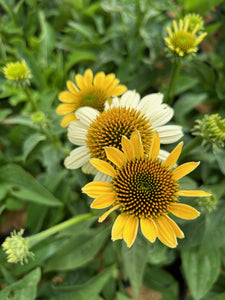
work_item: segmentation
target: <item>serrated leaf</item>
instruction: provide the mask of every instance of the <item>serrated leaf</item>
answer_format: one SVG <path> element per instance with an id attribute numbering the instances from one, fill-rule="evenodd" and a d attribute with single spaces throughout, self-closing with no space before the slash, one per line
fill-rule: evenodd
<path id="1" fill-rule="evenodd" d="M 18 165 L 10 164 L 12 165 L 7 165 L 0 168 L 0 182 L 6 183 L 10 190 L 11 195 L 12 195 L 23 200 L 31 201 L 37 203 L 44 205 L 51 206 L 60 206 L 61 202 L 51 193 L 35 179 L 31 175 Z"/>
<path id="2" fill-rule="evenodd" d="M 41 276 L 41 272 L 39 267 L 31 272 L 22 279 L 4 288 L 0 293 L 0 299 L 6 299 L 25 300 L 35 300 L 37 295 L 37 284 L 39 283 Z M 13 295 L 13 298 L 10 297 Z"/>
<path id="3" fill-rule="evenodd" d="M 28 155 L 30 154 L 32 150 L 36 147 L 38 143 L 45 140 L 46 138 L 46 136 L 42 134 L 38 133 L 35 133 L 31 135 L 24 141 L 23 148 L 23 154 L 24 160 L 26 160 Z"/>
<path id="4" fill-rule="evenodd" d="M 78 236 L 72 237 L 61 246 L 58 250 L 57 254 L 52 257 L 45 265 L 45 271 L 60 270 L 70 270 L 75 269 L 84 265 L 88 262 L 91 261 L 102 246 L 106 239 L 109 233 L 107 227 L 102 230 L 90 230 L 87 232 L 83 231 L 83 234 Z"/>
<path id="5" fill-rule="evenodd" d="M 131 248 L 128 248 L 125 243 L 123 243 L 122 248 L 122 256 L 124 264 L 124 270 L 126 275 L 129 279 L 136 298 L 138 298 L 139 290 L 141 286 L 145 267 L 147 262 L 147 257 L 146 253 L 147 253 L 150 246 L 150 243 L 146 240 L 139 236 L 137 236 L 136 240 Z"/>
<path id="6" fill-rule="evenodd" d="M 81 285 L 67 286 L 56 288 L 53 289 L 54 298 L 51 298 L 51 300 L 76 300 L 88 300 L 86 299 L 97 300 L 99 295 L 99 294 L 107 281 L 112 277 L 114 272 L 115 272 L 115 267 L 111 266 L 100 273 L 94 277 L 84 284 Z"/>
<path id="7" fill-rule="evenodd" d="M 182 261 L 182 265 L 188 285 L 191 291 L 192 296 L 196 300 L 202 299 L 204 296 L 210 289 L 213 284 L 216 280 L 219 273 L 220 267 L 220 253 L 219 249 L 215 248 L 211 251 L 205 251 L 198 247 L 195 247 L 190 249 L 182 251 L 181 255 Z"/>

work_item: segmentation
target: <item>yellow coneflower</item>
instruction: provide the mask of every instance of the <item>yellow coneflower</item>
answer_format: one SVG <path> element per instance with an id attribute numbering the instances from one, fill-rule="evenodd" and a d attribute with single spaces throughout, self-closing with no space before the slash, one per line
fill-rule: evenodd
<path id="1" fill-rule="evenodd" d="M 105 101 L 113 96 L 117 96 L 123 94 L 127 89 L 125 85 L 120 85 L 118 80 L 113 73 L 107 75 L 103 72 L 100 72 L 93 76 L 93 72 L 89 69 L 87 69 L 83 76 L 79 74 L 75 76 L 76 86 L 72 81 L 67 81 L 67 87 L 69 91 L 64 91 L 59 94 L 59 100 L 64 103 L 58 106 L 56 110 L 57 114 L 61 115 L 65 115 L 61 122 L 61 127 L 67 127 L 69 124 L 69 122 L 76 120 L 74 112 L 80 107 L 85 106 L 89 106 L 95 108 L 100 111 L 103 111 Z"/>
<path id="2" fill-rule="evenodd" d="M 196 25 L 194 29 L 190 30 L 188 29 L 190 20 L 188 18 L 183 20 L 179 20 L 179 25 L 178 22 L 174 20 L 173 23 L 173 30 L 169 27 L 167 27 L 167 32 L 168 30 L 169 37 L 164 38 L 165 41 L 169 49 L 174 53 L 181 57 L 191 53 L 194 53 L 198 51 L 197 44 L 198 46 L 207 34 L 206 32 L 203 33 L 198 36 L 197 37 L 196 33 L 199 29 L 199 24 Z"/>
<path id="3" fill-rule="evenodd" d="M 5 67 L 3 67 L 3 72 L 6 78 L 12 82 L 18 84 L 29 84 L 29 79 L 31 78 L 31 74 L 29 69 L 24 59 L 20 62 L 13 62 L 7 63 Z"/>
<path id="4" fill-rule="evenodd" d="M 154 134 L 151 146 L 147 156 L 144 152 L 144 149 L 139 132 L 135 131 L 131 136 L 130 140 L 123 136 L 122 139 L 122 151 L 113 147 L 108 147 L 105 149 L 107 157 L 110 163 L 99 159 L 94 158 L 89 161 L 100 171 L 107 174 L 112 177 L 112 182 L 94 181 L 89 183 L 83 187 L 82 191 L 96 199 L 92 202 L 91 207 L 97 209 L 103 209 L 111 206 L 112 207 L 99 218 L 99 222 L 103 222 L 110 213 L 118 209 L 121 212 L 115 221 L 112 230 L 112 240 L 124 239 L 128 247 L 131 247 L 135 240 L 138 231 L 139 223 L 143 234 L 149 241 L 153 243 L 157 237 L 163 243 L 169 247 L 173 248 L 177 246 L 177 238 L 183 238 L 184 234 L 175 222 L 170 218 L 168 214 L 173 214 L 178 217 L 185 219 L 194 219 L 199 216 L 199 212 L 194 208 L 188 205 L 180 203 L 178 199 L 181 196 L 208 196 L 210 194 L 200 190 L 182 190 L 179 184 L 179 180 L 198 166 L 200 162 L 191 162 L 185 163 L 175 168 L 172 168 L 179 157 L 182 147 L 182 142 L 173 150 L 163 163 L 158 157 L 160 146 L 160 140 L 157 132 Z"/>

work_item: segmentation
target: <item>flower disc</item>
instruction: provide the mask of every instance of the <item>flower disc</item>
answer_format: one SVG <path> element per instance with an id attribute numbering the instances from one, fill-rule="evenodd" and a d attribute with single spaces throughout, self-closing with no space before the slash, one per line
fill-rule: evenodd
<path id="1" fill-rule="evenodd" d="M 93 157 L 101 159 L 106 160 L 105 147 L 114 147 L 121 150 L 121 139 L 124 134 L 128 139 L 135 130 L 139 130 L 143 143 L 146 154 L 149 149 L 151 142 L 153 132 L 152 127 L 145 115 L 139 111 L 132 108 L 120 107 L 113 107 L 104 112 L 97 116 L 95 120 L 91 124 L 88 130 L 87 138 L 86 143 L 91 153 L 91 157 Z"/>
<path id="2" fill-rule="evenodd" d="M 129 161 L 124 167 L 117 171 L 117 175 L 113 180 L 113 184 L 116 194 L 116 202 L 120 205 L 120 209 L 124 212 L 140 218 L 156 218 L 163 214 L 168 213 L 169 208 L 171 203 L 177 202 L 177 194 L 179 187 L 176 180 L 174 180 L 170 170 L 162 166 L 162 162 L 157 159 L 153 161 L 149 161 L 146 157 L 145 159 L 139 160 Z"/>
<path id="3" fill-rule="evenodd" d="M 193 34 L 189 32 L 185 31 L 180 31 L 176 33 L 175 33 L 171 39 L 171 42 L 174 47 L 174 49 L 178 49 L 184 52 L 185 53 L 187 53 L 187 51 L 195 46 L 195 38 Z"/>

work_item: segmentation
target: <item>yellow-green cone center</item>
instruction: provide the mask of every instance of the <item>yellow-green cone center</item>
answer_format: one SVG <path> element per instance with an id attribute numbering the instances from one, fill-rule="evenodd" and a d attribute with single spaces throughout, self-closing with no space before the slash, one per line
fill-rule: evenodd
<path id="1" fill-rule="evenodd" d="M 171 39 L 171 42 L 175 49 L 178 49 L 184 52 L 185 53 L 190 49 L 194 47 L 195 45 L 195 37 L 192 33 L 185 31 L 180 31 L 176 33 L 175 33 Z"/>
<path id="2" fill-rule="evenodd" d="M 158 160 L 150 161 L 146 158 L 145 159 L 130 161 L 122 168 L 117 171 L 117 175 L 113 180 L 113 186 L 116 193 L 116 202 L 121 205 L 120 208 L 124 213 L 141 218 L 156 218 L 163 214 L 167 213 L 171 203 L 177 202 L 176 197 L 179 186 L 175 180 L 172 177 L 171 171 L 162 166 L 162 162 Z"/>
<path id="3" fill-rule="evenodd" d="M 108 96 L 104 90 L 96 88 L 93 86 L 87 91 L 86 89 L 85 92 L 81 91 L 80 92 L 81 101 L 80 106 L 89 106 L 94 108 L 100 111 L 103 111 L 104 109 L 104 104 L 105 102 L 108 98 Z"/>
<path id="4" fill-rule="evenodd" d="M 121 139 L 124 134 L 128 139 L 134 131 L 138 130 L 140 133 L 146 154 L 149 149 L 151 143 L 152 133 L 152 128 L 150 124 L 148 119 L 141 112 L 134 109 L 123 107 L 115 107 L 103 112 L 98 116 L 96 118 L 91 124 L 88 131 L 86 143 L 91 153 L 91 157 L 97 158 L 101 159 L 106 160 L 105 147 L 113 147 L 117 148 L 121 150 Z"/>

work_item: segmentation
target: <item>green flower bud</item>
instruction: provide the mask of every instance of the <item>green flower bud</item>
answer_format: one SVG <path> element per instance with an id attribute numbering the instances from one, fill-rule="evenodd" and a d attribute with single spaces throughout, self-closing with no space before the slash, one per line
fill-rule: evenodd
<path id="1" fill-rule="evenodd" d="M 208 213 L 214 210 L 215 210 L 217 203 L 217 199 L 215 195 L 211 194 L 211 196 L 206 197 L 202 198 L 204 197 L 199 197 L 197 201 L 197 205 L 199 210 L 203 213 Z"/>
<path id="2" fill-rule="evenodd" d="M 224 147 L 225 143 L 225 119 L 223 119 L 217 114 L 213 114 L 211 115 L 205 115 L 202 120 L 198 120 L 196 121 L 197 125 L 195 125 L 192 131 L 193 135 L 200 136 L 201 136 L 203 140 L 202 142 L 202 146 L 204 146 L 206 151 L 211 147 L 214 154 L 218 149 L 220 147 Z"/>
<path id="3" fill-rule="evenodd" d="M 25 61 L 24 60 L 20 62 L 11 62 L 5 65 L 7 66 L 3 67 L 3 72 L 6 78 L 10 81 L 15 84 L 22 85 L 29 85 L 30 81 L 31 75 L 30 71 Z"/>
<path id="4" fill-rule="evenodd" d="M 185 15 L 184 19 L 184 23 L 187 19 L 189 23 L 188 25 L 188 29 L 191 31 L 195 30 L 195 32 L 202 30 L 203 30 L 204 26 L 204 22 L 202 17 L 198 14 L 194 13 L 190 13 L 186 15 Z"/>
<path id="5" fill-rule="evenodd" d="M 10 237 L 7 237 L 2 245 L 3 250 L 6 252 L 7 256 L 7 261 L 10 263 L 16 263 L 20 262 L 23 266 L 23 264 L 28 262 L 28 257 L 33 257 L 34 255 L 33 253 L 29 251 L 29 245 L 28 240 L 22 237 L 24 230 L 22 229 L 18 232 L 14 231 L 12 232 Z"/>
<path id="6" fill-rule="evenodd" d="M 44 113 L 40 111 L 37 111 L 39 112 L 34 112 L 36 113 L 32 114 L 31 118 L 33 122 L 33 123 L 37 124 L 41 124 L 46 122 L 46 118 Z"/>

